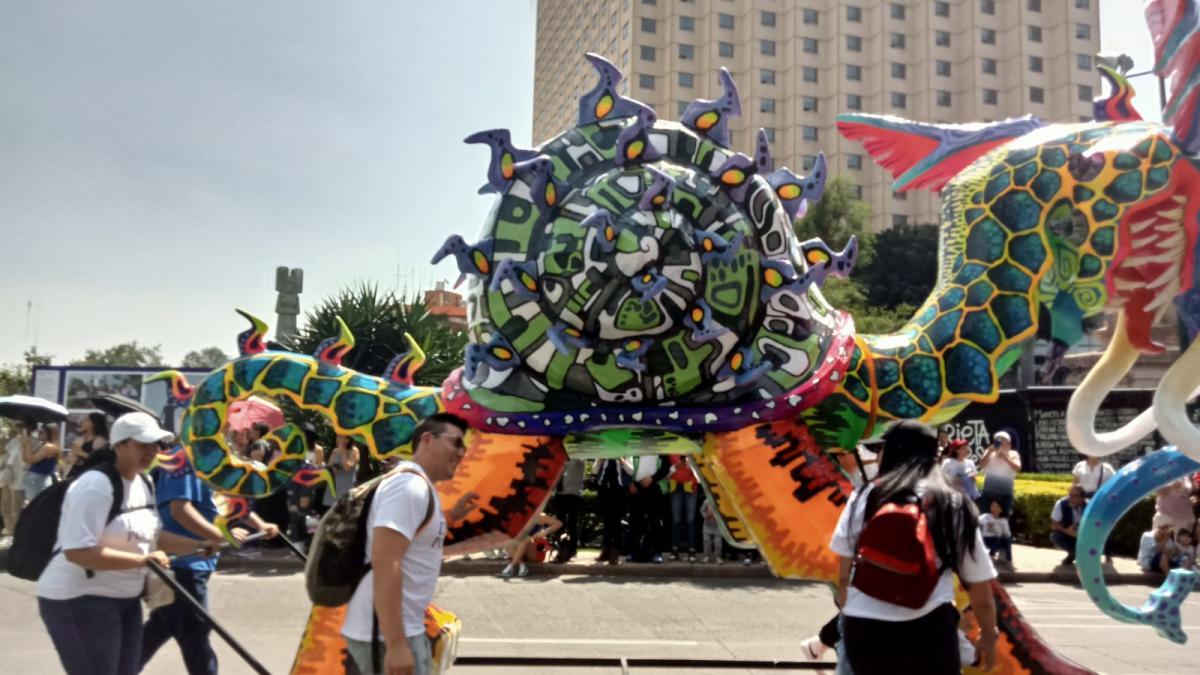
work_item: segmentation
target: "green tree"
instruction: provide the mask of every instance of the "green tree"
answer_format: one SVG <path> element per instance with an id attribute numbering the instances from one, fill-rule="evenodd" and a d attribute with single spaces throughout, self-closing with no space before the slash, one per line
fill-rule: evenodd
<path id="1" fill-rule="evenodd" d="M 23 353 L 23 362 L 16 364 L 6 364 L 0 367 L 0 396 L 19 394 L 28 395 L 32 393 L 32 367 L 42 365 L 49 365 L 52 357 L 47 355 L 38 354 L 36 347 L 33 347 Z"/>
<path id="2" fill-rule="evenodd" d="M 135 340 L 99 350 L 87 350 L 83 358 L 72 361 L 69 365 L 92 366 L 137 367 L 142 368 L 166 366 L 161 353 L 161 345 L 145 346 L 141 345 Z"/>
<path id="3" fill-rule="evenodd" d="M 396 354 L 406 352 L 408 347 L 403 334 L 410 333 L 425 352 L 427 361 L 415 378 L 417 384 L 432 386 L 440 385 L 453 369 L 461 365 L 466 341 L 466 333 L 450 329 L 443 319 L 432 315 L 421 299 L 403 300 L 391 292 L 381 291 L 376 284 L 362 283 L 356 287 L 343 289 L 333 296 L 325 299 L 306 315 L 303 328 L 291 339 L 283 343 L 287 348 L 304 353 L 313 353 L 324 338 L 338 336 L 336 317 L 341 317 L 355 337 L 356 345 L 343 360 L 343 364 L 358 371 L 384 377 L 384 370 Z"/>
<path id="4" fill-rule="evenodd" d="M 872 254 L 870 224 L 871 206 L 857 197 L 855 182 L 843 176 L 835 176 L 827 182 L 821 198 L 814 204 L 810 204 L 806 216 L 795 224 L 794 229 L 800 241 L 820 237 L 831 249 L 838 250 L 844 247 L 851 235 L 858 235 L 860 252 L 857 264 L 860 268 L 871 261 Z"/>
<path id="5" fill-rule="evenodd" d="M 921 306 L 935 286 L 938 266 L 938 226 L 930 224 L 895 225 L 875 235 L 873 243 L 874 255 L 870 263 L 856 267 L 853 277 L 865 290 L 866 300 L 872 306 L 895 308 L 901 305 Z"/>
<path id="6" fill-rule="evenodd" d="M 231 357 L 218 347 L 213 346 L 200 350 L 189 351 L 183 358 L 181 366 L 185 368 L 197 368 L 214 369 L 223 365 L 229 361 Z"/>

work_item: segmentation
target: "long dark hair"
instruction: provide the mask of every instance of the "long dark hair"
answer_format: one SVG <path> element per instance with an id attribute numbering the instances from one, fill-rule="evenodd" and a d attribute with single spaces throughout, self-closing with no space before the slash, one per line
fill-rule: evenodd
<path id="1" fill-rule="evenodd" d="M 918 483 L 922 484 L 922 499 L 937 553 L 945 565 L 957 572 L 959 561 L 963 555 L 975 555 L 978 512 L 972 501 L 963 498 L 962 493 L 948 484 L 937 464 L 938 454 L 936 435 L 917 432 L 918 427 L 924 426 L 909 422 L 885 435 L 885 446 L 881 457 L 878 477 L 866 497 L 864 524 L 884 505 L 890 503 L 905 503 L 916 496 Z"/>
<path id="2" fill-rule="evenodd" d="M 100 412 L 90 412 L 88 417 L 92 425 L 92 432 L 94 437 L 101 437 L 107 440 L 108 436 L 108 429 L 107 418 L 105 414 Z"/>

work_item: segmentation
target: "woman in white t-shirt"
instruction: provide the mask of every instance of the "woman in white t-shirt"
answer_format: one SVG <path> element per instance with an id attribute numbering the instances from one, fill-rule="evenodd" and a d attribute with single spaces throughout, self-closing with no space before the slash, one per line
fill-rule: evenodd
<path id="1" fill-rule="evenodd" d="M 105 470 L 87 470 L 69 486 L 63 501 L 55 548 L 62 552 L 53 557 L 37 581 L 39 611 L 67 675 L 135 675 L 139 670 L 142 630 L 142 612 L 139 598 L 143 590 L 149 560 L 168 567 L 167 556 L 156 547 L 172 553 L 190 553 L 196 551 L 197 541 L 161 531 L 151 484 L 144 475 L 159 449 L 159 442 L 172 438 L 172 434 L 159 428 L 155 420 L 147 413 L 130 413 L 117 420 L 110 433 L 115 455 L 115 468 L 123 483 L 123 502 L 117 517 L 106 523 L 114 499 L 113 484 Z"/>
<path id="2" fill-rule="evenodd" d="M 991 501 L 999 501 L 1005 513 L 1012 513 L 1016 478 L 1022 468 L 1020 453 L 1014 448 L 1014 439 L 1008 431 L 1000 431 L 993 435 L 993 443 L 980 460 L 979 468 L 984 471 L 984 483 L 982 491 L 976 501 L 979 512 L 989 512 Z"/>
<path id="3" fill-rule="evenodd" d="M 1105 481 L 1112 478 L 1115 474 L 1115 470 L 1111 464 L 1102 461 L 1101 458 L 1088 456 L 1076 464 L 1072 470 L 1072 485 L 1078 485 L 1083 489 L 1085 498 L 1092 498 Z"/>
<path id="4" fill-rule="evenodd" d="M 840 518 L 829 547 L 841 558 L 837 593 L 843 619 L 842 636 L 851 671 L 859 675 L 903 673 L 942 674 L 959 673 L 961 667 L 958 643 L 959 616 L 954 606 L 953 574 L 957 573 L 970 595 L 971 605 L 982 630 L 977 648 L 986 669 L 995 665 L 996 622 L 995 607 L 990 582 L 996 575 L 977 526 L 979 513 L 961 493 L 948 485 L 937 465 L 937 436 L 932 428 L 914 421 L 901 421 L 884 434 L 884 449 L 880 456 L 879 478 L 853 493 Z M 918 608 L 905 607 L 868 595 L 852 584 L 852 571 L 859 537 L 870 518 L 886 503 L 904 503 L 917 494 L 922 498 L 939 565 L 948 561 L 925 605 Z"/>

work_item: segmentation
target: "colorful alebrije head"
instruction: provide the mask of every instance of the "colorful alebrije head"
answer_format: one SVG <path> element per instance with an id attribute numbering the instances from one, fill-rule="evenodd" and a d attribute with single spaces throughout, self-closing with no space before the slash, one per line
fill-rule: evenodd
<path id="1" fill-rule="evenodd" d="M 266 350 L 265 338 L 268 328 L 266 323 L 245 311 L 238 309 L 237 312 L 251 323 L 251 327 L 237 336 L 237 344 L 239 355 L 243 356 L 260 353 Z"/>
<path id="2" fill-rule="evenodd" d="M 496 155 L 509 145 L 507 135 L 493 130 L 467 138 L 493 147 L 488 183 L 502 195 L 476 246 L 453 235 L 434 259 L 455 255 L 462 273 L 480 280 L 469 289 L 470 336 L 462 382 L 478 408 L 510 413 L 519 422 L 540 410 L 585 410 L 592 406 L 718 405 L 783 397 L 809 382 L 830 344 L 839 321 L 818 292 L 824 274 L 798 292 L 782 283 L 766 305 L 758 300 L 763 270 L 777 264 L 791 280 L 809 268 L 791 228 L 802 203 L 819 198 L 825 180 L 823 156 L 810 178 L 775 171 L 765 131 L 758 134 L 753 156 L 728 151 L 731 119 L 742 112 L 735 84 L 727 71 L 720 72 L 721 97 L 688 105 L 681 124 L 661 121 L 649 106 L 617 95 L 622 75 L 611 63 L 589 53 L 600 82 L 580 100 L 578 126 L 536 148 L 536 156 L 517 162 L 511 176 L 496 174 Z M 484 253 L 482 265 L 470 259 L 472 252 Z"/>
<path id="3" fill-rule="evenodd" d="M 150 383 L 155 381 L 166 380 L 168 385 L 168 395 L 176 405 L 182 405 L 187 403 L 191 398 L 194 393 L 194 387 L 188 382 L 186 378 L 181 372 L 174 370 L 171 370 L 153 374 L 145 378 L 145 382 Z"/>

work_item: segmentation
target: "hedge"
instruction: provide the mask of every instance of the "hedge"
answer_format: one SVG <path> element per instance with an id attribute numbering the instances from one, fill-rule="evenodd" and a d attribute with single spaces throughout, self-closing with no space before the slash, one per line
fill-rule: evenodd
<path id="1" fill-rule="evenodd" d="M 1071 480 L 1069 475 L 1047 474 L 1024 474 L 1016 480 L 1014 506 L 1009 522 L 1016 542 L 1041 547 L 1053 547 L 1050 538 L 1050 515 L 1056 501 L 1066 495 Z M 1141 535 L 1149 529 L 1154 513 L 1154 499 L 1149 497 L 1136 504 L 1116 526 L 1109 540 L 1111 554 L 1136 556 Z M 584 490 L 580 518 L 580 540 L 583 546 L 600 547 L 602 527 L 596 491 Z"/>

